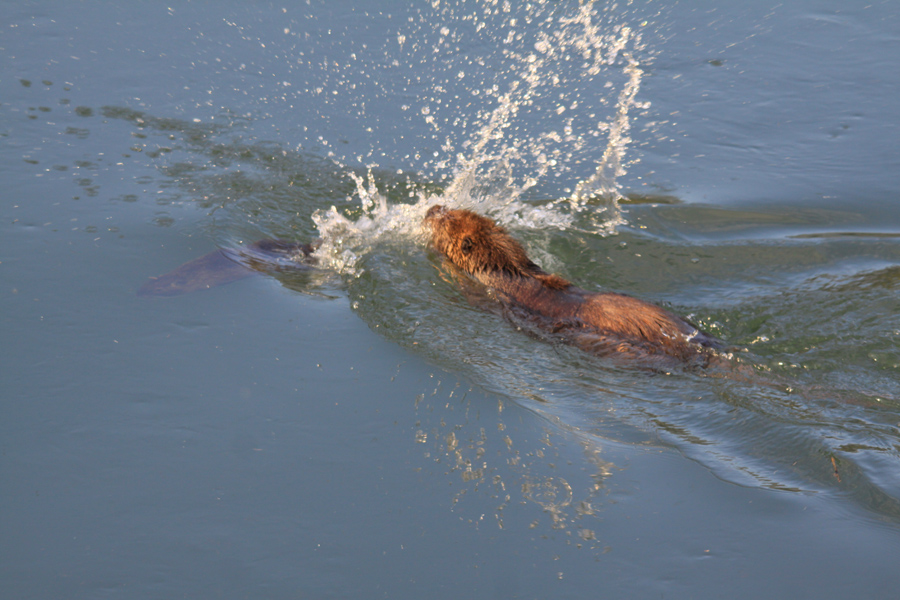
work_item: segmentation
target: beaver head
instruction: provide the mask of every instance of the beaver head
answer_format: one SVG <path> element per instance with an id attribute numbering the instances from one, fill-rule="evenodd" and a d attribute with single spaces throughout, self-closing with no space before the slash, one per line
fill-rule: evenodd
<path id="1" fill-rule="evenodd" d="M 424 222 L 431 229 L 433 246 L 457 267 L 487 284 L 493 283 L 492 276 L 503 275 L 518 278 L 535 278 L 551 289 L 563 289 L 571 284 L 557 275 L 548 274 L 530 260 L 521 244 L 509 235 L 507 231 L 490 219 L 468 210 L 446 208 L 436 204 L 428 210 Z"/>

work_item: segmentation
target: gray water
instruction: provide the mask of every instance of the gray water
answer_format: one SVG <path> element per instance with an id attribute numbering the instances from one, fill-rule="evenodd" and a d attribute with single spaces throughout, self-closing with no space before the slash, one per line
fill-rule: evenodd
<path id="1" fill-rule="evenodd" d="M 900 17 L 891 2 L 516 4 L 477 2 L 373 2 L 210 4 L 3 3 L 0 30 L 0 317 L 0 597 L 462 598 L 894 598 L 900 579 L 895 563 L 900 545 L 900 162 L 895 145 L 900 136 Z M 435 202 L 478 209 L 507 226 L 541 265 L 590 289 L 618 290 L 669 306 L 734 346 L 733 361 L 757 372 L 754 381 L 624 369 L 529 336 L 474 306 L 443 275 L 419 225 L 427 206 Z M 323 241 L 319 271 L 261 276 L 174 298 L 141 298 L 134 293 L 147 280 L 217 248 L 231 248 L 266 237 Z"/>

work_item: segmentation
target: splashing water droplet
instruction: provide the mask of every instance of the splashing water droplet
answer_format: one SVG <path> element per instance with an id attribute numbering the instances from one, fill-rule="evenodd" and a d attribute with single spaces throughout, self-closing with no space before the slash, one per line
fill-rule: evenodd
<path id="1" fill-rule="evenodd" d="M 378 190 L 371 172 L 366 178 L 350 173 L 356 185 L 354 197 L 362 211 L 340 212 L 335 208 L 317 211 L 312 217 L 324 242 L 317 253 L 324 264 L 343 274 L 359 276 L 359 260 L 379 241 L 391 235 L 424 241 L 421 223 L 427 209 L 434 203 L 474 209 L 508 225 L 562 229 L 576 227 L 606 236 L 624 222 L 617 202 L 622 198 L 619 181 L 626 172 L 632 109 L 643 106 L 635 100 L 644 74 L 637 57 L 643 48 L 639 35 L 627 26 L 610 24 L 612 10 L 598 10 L 592 2 L 584 2 L 570 14 L 559 16 L 548 7 L 532 7 L 528 19 L 534 30 L 513 30 L 515 19 L 493 22 L 476 19 L 475 33 L 485 30 L 499 48 L 497 57 L 507 66 L 495 82 L 477 80 L 491 72 L 454 68 L 451 56 L 441 55 L 434 79 L 426 104 L 419 106 L 418 115 L 444 140 L 435 145 L 440 149 L 417 149 L 413 156 L 424 161 L 419 171 L 434 182 L 447 182 L 442 193 L 418 191 L 412 194 L 413 204 L 394 204 Z M 474 117 L 463 113 L 449 81 L 476 81 L 467 95 L 485 103 Z M 563 197 L 536 202 L 528 194 L 549 181 L 562 181 L 577 176 Z M 440 45 L 463 36 L 452 27 L 464 27 L 467 20 L 442 10 L 444 22 L 434 27 Z M 599 158 L 588 158 L 600 152 L 595 141 L 606 136 L 606 143 Z M 401 49 L 413 31 L 396 36 Z M 607 103 L 614 108 L 606 119 L 595 114 L 608 112 Z M 583 173 L 585 164 L 594 163 L 593 172 Z M 414 43 L 408 52 L 428 44 Z M 598 98 L 593 105 L 585 98 Z"/>

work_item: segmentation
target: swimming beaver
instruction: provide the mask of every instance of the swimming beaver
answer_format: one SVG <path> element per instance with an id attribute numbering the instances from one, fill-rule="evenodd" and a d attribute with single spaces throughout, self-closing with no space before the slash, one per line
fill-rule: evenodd
<path id="1" fill-rule="evenodd" d="M 705 367 L 713 355 L 712 349 L 721 347 L 720 341 L 702 332 L 694 325 L 665 309 L 623 294 L 607 292 L 593 293 L 575 286 L 558 275 L 547 273 L 529 259 L 523 247 L 500 226 L 490 219 L 468 210 L 449 209 L 436 204 L 428 210 L 424 222 L 431 231 L 433 246 L 453 265 L 487 287 L 488 294 L 500 304 L 503 313 L 513 321 L 524 324 L 596 355 L 646 363 L 650 365 L 680 364 Z"/>

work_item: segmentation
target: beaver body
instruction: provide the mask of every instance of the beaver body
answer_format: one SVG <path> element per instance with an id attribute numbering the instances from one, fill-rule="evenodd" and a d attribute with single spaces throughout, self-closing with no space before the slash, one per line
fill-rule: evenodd
<path id="1" fill-rule="evenodd" d="M 706 367 L 713 354 L 712 350 L 721 347 L 720 341 L 704 333 L 691 323 L 663 308 L 623 294 L 609 292 L 593 293 L 578 287 L 557 275 L 547 273 L 529 259 L 523 247 L 500 226 L 490 219 L 467 210 L 448 209 L 436 204 L 430 208 L 425 218 L 425 226 L 431 230 L 433 245 L 451 264 L 485 286 L 489 296 L 498 302 L 503 313 L 514 321 L 535 328 L 542 333 L 569 343 L 598 356 L 635 360 L 666 366 L 672 363 Z"/>

